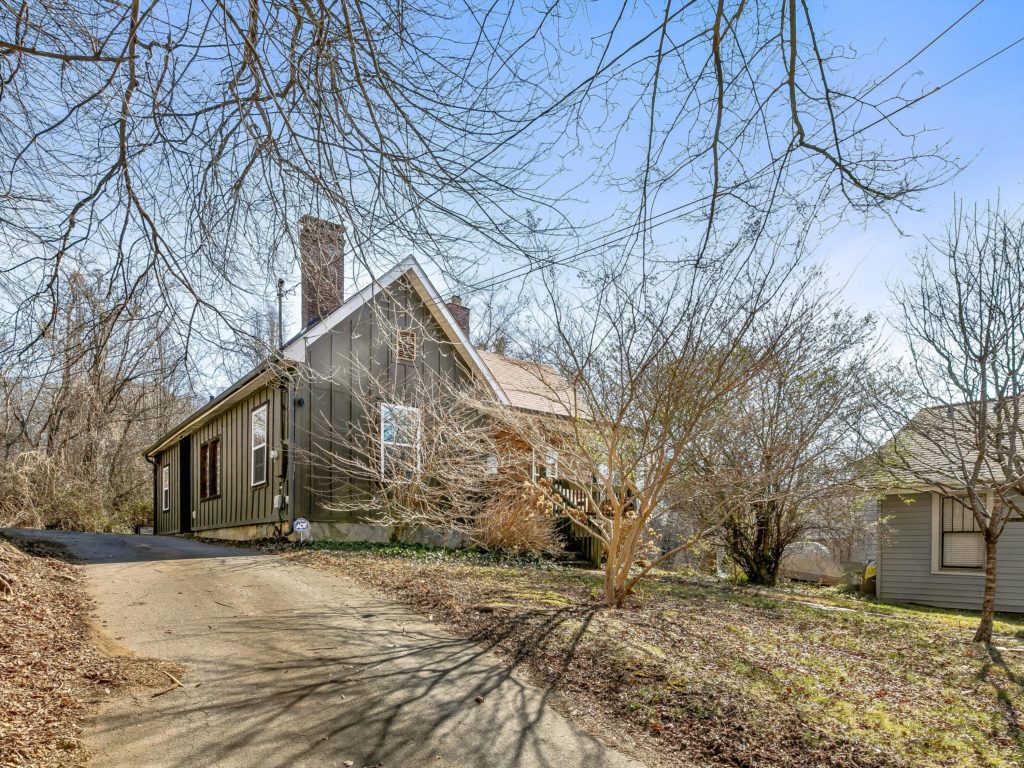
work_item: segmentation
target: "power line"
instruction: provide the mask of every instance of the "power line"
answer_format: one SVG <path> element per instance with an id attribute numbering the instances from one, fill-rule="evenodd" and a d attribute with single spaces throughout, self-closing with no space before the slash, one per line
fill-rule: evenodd
<path id="1" fill-rule="evenodd" d="M 954 83 L 989 62 L 1020 44 L 1024 41 L 1024 35 L 1013 42 L 970 67 L 931 90 L 924 93 L 889 113 L 880 117 L 876 120 L 849 135 L 854 136 L 873 127 L 881 122 L 885 121 L 902 111 L 914 105 Z"/>
<path id="2" fill-rule="evenodd" d="M 610 246 L 631 236 L 635 226 L 631 224 L 606 234 L 580 250 L 559 259 L 548 259 L 538 265 L 526 265 L 512 268 L 480 283 L 476 287 L 484 290 L 525 277 L 547 266 L 567 266 L 580 259 L 597 249 Z M 847 135 L 843 140 L 854 137 L 875 126 L 892 118 L 897 114 L 949 86 L 1023 42 L 1023 36 L 934 88 Z M 660 219 L 680 213 L 686 209 L 709 201 L 714 196 L 709 194 L 654 215 L 651 220 Z M 945 33 L 944 31 L 902 65 L 884 78 L 883 82 L 915 59 Z M 775 161 L 771 161 L 745 180 L 754 181 L 775 165 Z M 951 29 L 985 0 L 981 0 L 947 29 Z M 643 231 L 649 231 L 670 221 L 650 223 Z M 612 238 L 617 233 L 623 233 L 620 237 Z M 824 130 L 824 125 L 817 132 Z"/>
<path id="3" fill-rule="evenodd" d="M 979 0 L 959 17 L 933 38 L 903 63 L 869 88 L 861 97 L 868 95 L 890 79 L 901 70 L 908 66 L 964 20 L 986 1 L 984 0 Z"/>

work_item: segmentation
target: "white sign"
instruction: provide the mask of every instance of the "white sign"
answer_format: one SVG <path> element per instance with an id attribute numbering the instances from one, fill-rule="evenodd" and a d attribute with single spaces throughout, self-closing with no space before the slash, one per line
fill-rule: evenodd
<path id="1" fill-rule="evenodd" d="M 310 527 L 309 521 L 303 518 L 299 518 L 294 521 L 293 526 L 293 530 L 298 533 L 303 534 L 309 533 Z"/>

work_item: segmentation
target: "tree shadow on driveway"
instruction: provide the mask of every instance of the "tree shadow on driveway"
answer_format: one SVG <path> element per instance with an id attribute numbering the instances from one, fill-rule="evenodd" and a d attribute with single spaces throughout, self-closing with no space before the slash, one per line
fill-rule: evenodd
<path id="1" fill-rule="evenodd" d="M 528 766 L 557 767 L 633 765 L 569 723 L 548 707 L 549 692 L 525 683 L 513 669 L 490 655 L 487 647 L 452 636 L 428 623 L 413 620 L 403 608 L 376 601 L 371 605 L 340 607 L 332 611 L 289 611 L 234 619 L 204 631 L 218 634 L 218 646 L 239 648 L 236 657 L 216 653 L 195 663 L 183 689 L 135 705 L 128 702 L 100 718 L 95 732 L 102 748 L 122 749 L 126 738 L 134 742 L 133 751 L 158 757 L 151 765 L 171 766 L 220 765 L 296 766 L 301 765 L 337 765 L 352 759 L 355 766 Z M 567 609 L 549 617 L 532 639 L 537 645 L 571 619 L 578 639 L 587 630 L 587 611 Z M 178 643 L 206 643 L 206 638 L 178 634 Z"/>

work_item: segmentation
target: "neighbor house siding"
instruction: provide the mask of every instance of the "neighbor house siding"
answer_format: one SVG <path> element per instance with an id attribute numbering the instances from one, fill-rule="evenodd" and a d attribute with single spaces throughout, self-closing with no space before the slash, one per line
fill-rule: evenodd
<path id="1" fill-rule="evenodd" d="M 363 398 L 352 393 L 369 389 L 370 385 L 366 372 L 371 370 L 373 379 L 401 389 L 429 370 L 450 381 L 468 380 L 469 373 L 458 361 L 455 350 L 416 293 L 404 280 L 393 288 L 388 297 L 381 296 L 343 320 L 309 345 L 305 353 L 310 372 L 299 376 L 295 396 L 303 402 L 296 409 L 296 450 L 294 516 L 325 523 L 360 523 L 366 521 L 370 491 L 365 480 L 354 478 L 341 470 L 331 456 L 342 456 L 342 464 L 351 457 L 352 433 L 377 423 L 377 410 L 367 415 L 363 409 Z M 408 313 L 413 327 L 418 331 L 416 362 L 398 361 L 393 334 L 382 329 L 377 320 L 381 313 L 393 321 L 403 312 Z"/>
<path id="2" fill-rule="evenodd" d="M 273 506 L 274 495 L 286 493 L 282 488 L 281 413 L 281 394 L 277 387 L 266 386 L 252 392 L 223 412 L 206 422 L 192 433 L 191 453 L 193 514 L 192 529 L 198 531 L 261 523 L 270 523 L 286 519 L 286 512 L 277 512 Z M 251 412 L 262 404 L 267 404 L 267 482 L 253 488 L 251 474 Z M 199 498 L 199 457 L 201 444 L 219 437 L 220 464 L 219 495 L 205 500 Z"/>
<path id="3" fill-rule="evenodd" d="M 886 521 L 880 545 L 880 598 L 891 601 L 917 603 L 947 608 L 977 610 L 982 606 L 983 576 L 942 573 L 932 573 L 932 496 L 929 492 L 901 496 L 887 495 L 881 504 L 881 512 Z M 997 611 L 1024 612 L 1024 522 L 1009 522 L 1000 539 L 997 552 Z"/>
<path id="4" fill-rule="evenodd" d="M 156 456 L 155 461 L 157 466 L 155 477 L 155 510 L 154 518 L 156 534 L 168 534 L 180 532 L 180 512 L 181 508 L 180 489 L 180 475 L 179 444 L 177 442 Z M 170 502 L 169 509 L 165 511 L 162 502 L 162 473 L 165 466 L 169 467 L 170 481 Z"/>

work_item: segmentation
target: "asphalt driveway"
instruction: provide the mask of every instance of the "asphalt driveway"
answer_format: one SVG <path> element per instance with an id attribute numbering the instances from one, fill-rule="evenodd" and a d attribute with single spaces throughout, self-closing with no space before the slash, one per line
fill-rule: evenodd
<path id="1" fill-rule="evenodd" d="M 97 717 L 83 738 L 96 755 L 95 765 L 106 767 L 289 766 L 380 766 L 384 768 L 524 766 L 642 768 L 638 763 L 608 748 L 548 707 L 545 691 L 527 683 L 501 660 L 394 603 L 374 597 L 353 581 L 269 555 L 175 538 L 25 531 L 20 533 L 59 542 L 84 561 L 97 616 L 106 631 L 139 654 L 176 661 L 189 666 L 184 687 L 155 698 L 123 700 Z"/>

